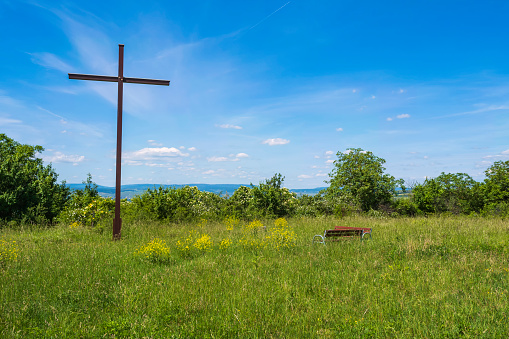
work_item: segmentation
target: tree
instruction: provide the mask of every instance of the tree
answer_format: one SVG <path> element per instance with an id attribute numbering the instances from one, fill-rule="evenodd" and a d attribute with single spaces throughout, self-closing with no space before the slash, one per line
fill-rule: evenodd
<path id="1" fill-rule="evenodd" d="M 378 209 L 381 205 L 391 203 L 393 197 L 396 193 L 396 188 L 403 185 L 403 179 L 396 180 L 393 176 L 384 173 L 385 169 L 383 165 L 386 161 L 369 151 L 365 151 L 360 148 L 350 148 L 345 152 L 337 152 L 338 159 L 334 161 L 334 167 L 329 176 L 330 180 L 324 181 L 330 185 L 325 193 L 328 198 L 338 198 L 353 205 L 358 205 L 363 211 L 367 211 L 371 209 Z"/>
<path id="2" fill-rule="evenodd" d="M 415 185 L 413 189 L 413 200 L 421 211 L 431 213 L 435 213 L 450 212 L 455 214 L 475 212 L 479 212 L 482 208 L 483 204 L 480 188 L 480 183 L 477 182 L 466 173 L 456 173 L 454 174 L 442 172 L 437 178 L 426 179 L 424 183 Z"/>
<path id="3" fill-rule="evenodd" d="M 251 202 L 254 208 L 258 214 L 268 217 L 283 217 L 293 214 L 295 195 L 290 192 L 287 188 L 282 187 L 284 176 L 277 172 L 272 178 L 264 180 L 266 182 L 260 182 L 258 186 L 251 185 L 251 193 L 253 198 Z"/>
<path id="4" fill-rule="evenodd" d="M 57 174 L 50 165 L 44 166 L 42 160 L 35 155 L 45 149 L 41 146 L 34 146 L 21 144 L 8 137 L 4 134 L 0 134 L 0 218 L 6 221 L 15 220 L 35 222 L 52 222 L 61 210 L 69 196 L 69 190 L 63 181 L 62 185 L 57 183 Z"/>
<path id="5" fill-rule="evenodd" d="M 484 184 L 485 182 L 485 200 L 486 204 L 501 203 L 509 203 L 509 161 L 497 161 L 490 167 L 485 171 L 486 178 Z"/>

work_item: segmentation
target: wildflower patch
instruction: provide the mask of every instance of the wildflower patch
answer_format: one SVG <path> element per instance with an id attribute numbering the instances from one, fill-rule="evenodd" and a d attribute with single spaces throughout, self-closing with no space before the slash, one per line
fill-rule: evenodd
<path id="1" fill-rule="evenodd" d="M 7 241 L 1 238 L 0 243 L 0 267 L 4 267 L 11 263 L 17 261 L 19 250 L 16 241 Z"/>
<path id="2" fill-rule="evenodd" d="M 165 241 L 158 238 L 155 238 L 150 242 L 146 245 L 139 248 L 135 253 L 136 254 L 151 262 L 164 262 L 170 260 L 170 248 L 167 246 Z"/>
<path id="3" fill-rule="evenodd" d="M 181 256 L 190 257 L 199 253 L 203 253 L 212 251 L 213 242 L 210 236 L 206 234 L 200 234 L 192 229 L 186 238 L 182 240 L 177 240 L 176 246 Z"/>

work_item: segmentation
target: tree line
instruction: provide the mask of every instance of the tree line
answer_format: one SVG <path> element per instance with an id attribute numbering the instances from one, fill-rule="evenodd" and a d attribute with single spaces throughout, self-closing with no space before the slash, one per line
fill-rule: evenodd
<path id="1" fill-rule="evenodd" d="M 509 213 L 509 161 L 497 161 L 485 171 L 486 179 L 480 183 L 465 173 L 443 173 L 435 178 L 428 178 L 422 183 L 417 183 L 407 187 L 404 181 L 386 173 L 385 160 L 368 151 L 358 148 L 352 148 L 338 153 L 328 180 L 329 187 L 318 194 L 298 196 L 283 186 L 285 177 L 278 173 L 256 185 L 241 186 L 230 196 L 200 191 L 195 187 L 170 188 L 154 187 L 128 201 L 122 201 L 123 220 L 147 219 L 177 222 L 203 219 L 220 220 L 231 216 L 243 219 L 333 215 L 342 216 L 359 213 L 389 216 L 412 216 L 444 213 L 507 217 Z M 0 134 L 0 224 L 30 223 L 35 224 L 74 223 L 98 225 L 104 220 L 110 220 L 114 207 L 113 200 L 100 197 L 95 184 L 89 174 L 83 190 L 70 190 L 65 182 L 58 183 L 58 175 L 51 165 L 46 165 L 36 155 L 44 150 L 41 146 L 25 145 L 15 141 L 4 134 Z M 402 198 L 398 192 L 411 192 Z"/>

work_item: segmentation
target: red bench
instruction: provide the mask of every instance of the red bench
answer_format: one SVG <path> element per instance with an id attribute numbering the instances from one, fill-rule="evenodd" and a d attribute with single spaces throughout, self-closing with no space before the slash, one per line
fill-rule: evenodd
<path id="1" fill-rule="evenodd" d="M 367 234 L 371 240 L 372 236 L 372 228 L 353 227 L 341 226 L 337 226 L 332 230 L 325 230 L 323 235 L 315 235 L 313 238 L 313 243 L 320 243 L 325 245 L 325 241 L 338 241 L 342 238 L 347 237 L 352 237 L 359 236 L 361 241 L 362 241 Z"/>

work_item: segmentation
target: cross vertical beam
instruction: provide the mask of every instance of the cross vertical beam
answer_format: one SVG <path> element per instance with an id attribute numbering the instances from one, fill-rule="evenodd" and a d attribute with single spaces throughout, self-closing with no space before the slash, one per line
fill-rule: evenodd
<path id="1" fill-rule="evenodd" d="M 120 240 L 121 234 L 122 221 L 120 217 L 121 185 L 121 163 L 122 141 L 122 122 L 123 100 L 123 83 L 130 83 L 145 84 L 169 86 L 170 81 L 166 80 L 135 78 L 128 78 L 123 76 L 124 52 L 124 45 L 119 43 L 119 60 L 118 77 L 110 76 L 92 75 L 68 73 L 69 79 L 117 82 L 118 86 L 117 122 L 117 135 L 116 158 L 116 176 L 115 199 L 115 216 L 113 220 L 113 240 Z"/>
<path id="2" fill-rule="evenodd" d="M 122 222 L 120 215 L 121 187 L 121 162 L 122 140 L 122 123 L 123 101 L 123 74 L 124 52 L 124 45 L 119 43 L 119 53 L 118 76 L 118 92 L 117 115 L 117 136 L 116 159 L 116 175 L 115 198 L 115 216 L 113 222 L 113 239 L 116 240 L 120 239 Z"/>

